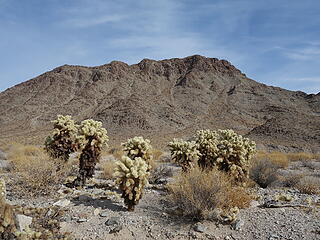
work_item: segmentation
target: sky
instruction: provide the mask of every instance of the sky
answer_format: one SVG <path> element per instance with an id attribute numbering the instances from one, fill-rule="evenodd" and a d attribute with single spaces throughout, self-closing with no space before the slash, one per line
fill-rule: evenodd
<path id="1" fill-rule="evenodd" d="M 250 78 L 263 83 L 296 91 L 300 90 L 309 93 L 320 93 L 320 0 L 314 0 L 136 0 L 132 1 L 128 0 L 0 0 L 0 91 L 37 76 L 58 66 L 66 64 L 73 65 L 98 66 L 117 60 L 133 65 L 145 58 L 158 60 L 176 57 L 180 58 L 196 54 L 228 60 Z"/>

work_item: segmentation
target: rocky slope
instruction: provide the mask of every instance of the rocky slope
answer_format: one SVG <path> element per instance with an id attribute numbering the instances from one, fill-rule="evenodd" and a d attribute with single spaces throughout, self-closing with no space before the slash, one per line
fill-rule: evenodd
<path id="1" fill-rule="evenodd" d="M 195 55 L 181 59 L 173 59 L 158 61 L 146 59 L 137 64 L 131 65 L 121 62 L 114 61 L 109 64 L 95 67 L 72 66 L 64 65 L 0 93 L 0 137 L 5 138 L 16 136 L 38 134 L 49 126 L 48 121 L 55 118 L 57 114 L 67 114 L 72 115 L 78 120 L 91 118 L 102 121 L 112 138 L 121 138 L 138 134 L 143 134 L 154 138 L 164 136 L 191 136 L 194 130 L 202 128 L 232 128 L 242 134 L 246 134 L 265 147 L 281 146 L 299 151 L 320 151 L 320 94 L 307 94 L 264 85 L 248 78 L 227 61 Z"/>

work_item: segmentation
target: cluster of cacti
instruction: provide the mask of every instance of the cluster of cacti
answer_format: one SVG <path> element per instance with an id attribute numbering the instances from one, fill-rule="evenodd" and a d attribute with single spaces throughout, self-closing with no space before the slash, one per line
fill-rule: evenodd
<path id="1" fill-rule="evenodd" d="M 138 136 L 128 139 L 126 143 L 122 143 L 124 153 L 125 152 L 129 158 L 134 159 L 138 157 L 143 158 L 141 159 L 145 160 L 148 165 L 148 171 L 152 168 L 151 164 L 153 159 L 152 158 L 152 147 L 150 143 L 150 140 L 144 138 L 140 136 Z"/>
<path id="2" fill-rule="evenodd" d="M 237 218 L 240 211 L 238 207 L 233 207 L 231 208 L 226 211 L 222 211 L 220 214 L 220 218 L 223 222 L 230 223 L 234 222 Z"/>
<path id="3" fill-rule="evenodd" d="M 127 207 L 129 211 L 133 211 L 136 204 L 137 205 L 142 196 L 144 186 L 148 183 L 147 177 L 149 176 L 148 165 L 145 160 L 140 157 L 134 157 L 133 159 L 127 156 L 123 156 L 120 160 L 116 162 L 116 166 L 114 174 L 116 178 L 116 184 L 118 184 L 120 189 L 122 192 L 122 198 L 124 198 L 124 202 Z"/>
<path id="4" fill-rule="evenodd" d="M 107 134 L 107 130 L 102 127 L 102 122 L 96 121 L 90 119 L 82 121 L 79 127 L 79 134 L 80 136 L 78 141 L 80 146 L 82 150 L 80 157 L 79 169 L 81 184 L 84 185 L 86 178 L 90 178 L 93 176 L 96 163 L 99 161 L 101 154 L 102 148 L 107 145 L 109 140 Z"/>
<path id="5" fill-rule="evenodd" d="M 78 131 L 77 126 L 70 116 L 58 115 L 57 119 L 51 122 L 54 124 L 54 129 L 51 136 L 47 137 L 45 144 L 45 150 L 54 158 L 60 158 L 66 161 L 69 159 L 69 155 L 77 150 L 77 146 L 76 142 L 77 138 L 77 133 Z"/>
<path id="6" fill-rule="evenodd" d="M 14 215 L 13 208 L 12 206 L 6 203 L 6 190 L 5 183 L 3 179 L 0 179 L 0 239 L 9 239 L 9 237 L 12 237 L 16 230 L 15 225 Z"/>
<path id="7" fill-rule="evenodd" d="M 76 185 L 84 185 L 86 178 L 89 178 L 93 176 L 95 166 L 99 159 L 101 154 L 102 148 L 107 145 L 108 140 L 107 131 L 103 126 L 101 122 L 90 119 L 82 121 L 80 125 L 76 125 L 70 116 L 66 116 L 58 115 L 57 120 L 52 121 L 54 124 L 54 128 L 52 136 L 48 137 L 45 143 L 45 148 L 50 155 L 55 158 L 61 158 L 65 160 L 68 160 L 70 154 L 78 150 L 82 151 L 80 155 L 79 164 L 79 176 L 74 183 Z"/>
<path id="8" fill-rule="evenodd" d="M 180 157 L 190 154 L 199 156 L 198 161 L 198 165 L 203 169 L 211 169 L 215 167 L 220 170 L 222 170 L 230 174 L 235 181 L 243 182 L 248 178 L 249 162 L 256 150 L 255 143 L 247 138 L 237 134 L 232 130 L 219 130 L 215 131 L 209 130 L 201 130 L 194 136 L 195 144 L 192 142 L 186 142 L 180 141 L 179 144 L 174 144 L 170 143 L 172 157 L 177 162 L 177 156 Z M 185 158 L 178 161 L 179 162 L 183 161 L 184 168 L 188 167 L 190 160 Z M 186 147 L 183 149 L 179 146 L 188 146 L 192 146 L 192 149 Z M 181 153 L 184 149 L 185 153 Z"/>
<path id="9" fill-rule="evenodd" d="M 173 141 L 168 144 L 171 153 L 172 159 L 172 160 L 178 164 L 182 167 L 183 171 L 187 171 L 196 164 L 199 159 L 200 155 L 196 142 L 192 141 L 184 141 L 180 139 L 174 139 Z"/>

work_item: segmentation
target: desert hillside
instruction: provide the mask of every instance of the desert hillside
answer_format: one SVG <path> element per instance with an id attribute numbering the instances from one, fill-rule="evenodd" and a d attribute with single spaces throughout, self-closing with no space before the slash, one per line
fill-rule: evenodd
<path id="1" fill-rule="evenodd" d="M 57 114 L 70 114 L 77 120 L 91 118 L 102 121 L 112 139 L 122 139 L 135 135 L 145 135 L 153 139 L 157 137 L 190 136 L 195 130 L 203 128 L 233 128 L 237 133 L 245 134 L 256 141 L 259 145 L 270 149 L 275 148 L 289 149 L 300 151 L 319 151 L 320 133 L 320 94 L 307 94 L 264 85 L 246 77 L 243 73 L 227 61 L 196 55 L 180 59 L 179 58 L 157 61 L 146 59 L 137 64 L 129 65 L 122 62 L 114 61 L 109 64 L 93 67 L 76 66 L 64 65 L 0 93 L 0 135 L 2 139 L 41 134 L 50 129 L 49 121 L 55 118 Z"/>

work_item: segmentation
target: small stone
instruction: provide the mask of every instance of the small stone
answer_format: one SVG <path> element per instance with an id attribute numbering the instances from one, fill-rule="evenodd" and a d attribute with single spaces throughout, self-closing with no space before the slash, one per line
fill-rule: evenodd
<path id="1" fill-rule="evenodd" d="M 278 236 L 274 234 L 273 234 L 267 239 L 272 240 L 280 239 L 279 238 L 279 236 Z"/>
<path id="2" fill-rule="evenodd" d="M 12 169 L 12 165 L 11 162 L 10 162 L 6 160 L 0 160 L 0 169 L 2 169 L 7 170 L 7 171 Z"/>
<path id="3" fill-rule="evenodd" d="M 204 224 L 198 223 L 196 224 L 195 224 L 193 229 L 198 232 L 202 233 L 206 231 L 207 230 L 206 226 L 202 225 Z"/>
<path id="4" fill-rule="evenodd" d="M 260 204 L 258 201 L 254 200 L 250 202 L 250 207 L 258 207 Z"/>
<path id="5" fill-rule="evenodd" d="M 95 215 L 93 216 L 98 216 L 101 211 L 99 208 L 96 208 L 93 213 Z"/>
<path id="6" fill-rule="evenodd" d="M 19 214 L 17 215 L 16 216 L 17 227 L 20 232 L 21 231 L 25 230 L 29 228 L 32 222 L 33 218 L 25 215 Z"/>
<path id="7" fill-rule="evenodd" d="M 87 222 L 87 219 L 83 218 L 81 218 L 77 220 L 78 223 Z"/>
<path id="8" fill-rule="evenodd" d="M 101 217 L 107 217 L 108 215 L 108 213 L 106 212 L 102 212 L 98 215 Z"/>
<path id="9" fill-rule="evenodd" d="M 112 217 L 106 221 L 105 224 L 105 225 L 110 226 L 116 225 L 120 225 L 120 218 L 118 217 Z"/>
<path id="10" fill-rule="evenodd" d="M 111 234 L 116 233 L 122 230 L 123 226 L 120 224 L 116 226 L 108 232 Z"/>
<path id="11" fill-rule="evenodd" d="M 241 228 L 243 225 L 244 224 L 242 220 L 238 219 L 233 223 L 232 222 L 231 228 L 232 226 L 232 229 L 237 231 L 241 230 Z"/>
<path id="12" fill-rule="evenodd" d="M 54 206 L 65 207 L 69 205 L 70 204 L 70 200 L 66 199 L 61 199 L 63 200 L 60 200 L 56 202 L 53 204 Z"/>
<path id="13" fill-rule="evenodd" d="M 0 159 L 3 160 L 7 160 L 7 154 L 1 150 L 0 151 Z"/>
<path id="14" fill-rule="evenodd" d="M 88 202 L 92 200 L 93 199 L 89 196 L 85 195 L 80 195 L 78 198 L 79 201 L 84 202 Z"/>

